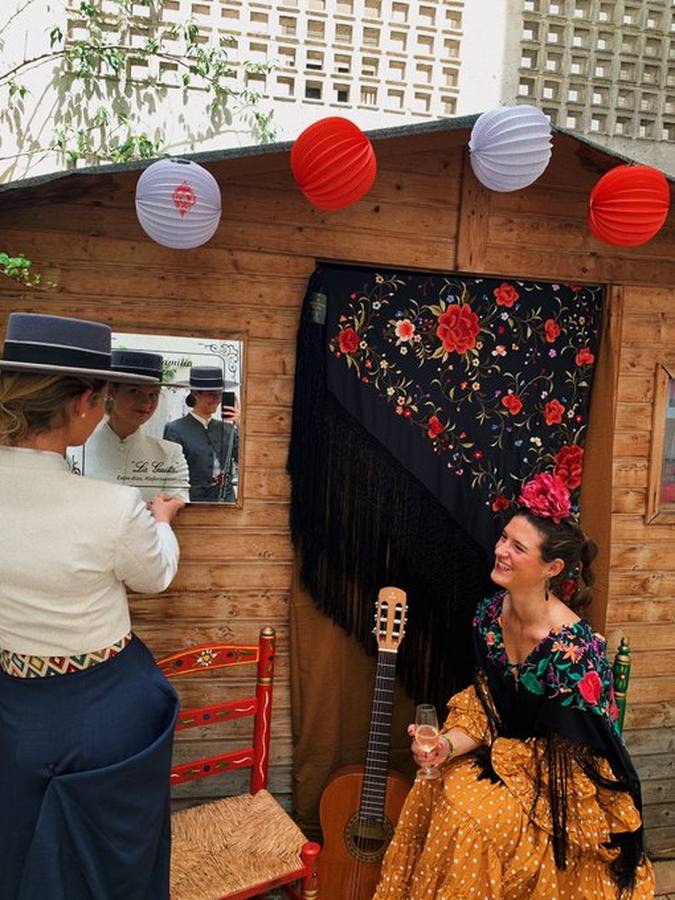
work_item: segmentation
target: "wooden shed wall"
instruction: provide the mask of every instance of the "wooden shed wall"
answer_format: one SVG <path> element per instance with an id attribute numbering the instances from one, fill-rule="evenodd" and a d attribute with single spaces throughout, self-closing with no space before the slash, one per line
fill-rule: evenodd
<path id="1" fill-rule="evenodd" d="M 656 362 L 672 360 L 675 343 L 675 296 L 672 290 L 642 286 L 626 286 L 621 290 L 622 322 L 613 460 L 612 535 L 609 605 L 607 611 L 607 632 L 611 648 L 616 648 L 622 635 L 628 636 L 634 654 L 626 726 L 626 741 L 641 776 L 650 848 L 661 849 L 675 846 L 675 524 L 645 524 L 648 466 L 651 442 L 653 389 Z"/>
<path id="2" fill-rule="evenodd" d="M 585 223 L 587 193 L 612 159 L 558 134 L 551 166 L 537 184 L 523 192 L 499 195 L 486 192 L 473 178 L 465 159 L 466 131 L 390 138 L 377 144 L 379 173 L 369 197 L 348 210 L 327 214 L 311 208 L 293 183 L 285 153 L 230 160 L 208 165 L 223 189 L 223 220 L 208 246 L 184 253 L 161 248 L 142 235 L 132 204 L 137 173 L 77 176 L 0 196 L 0 228 L 4 245 L 31 257 L 58 282 L 54 292 L 19 291 L 9 280 L 0 284 L 2 322 L 11 310 L 46 311 L 107 321 L 115 330 L 220 337 L 247 332 L 243 509 L 193 507 L 184 510 L 176 527 L 183 552 L 179 575 L 166 595 L 132 599 L 135 628 L 157 655 L 189 643 L 217 640 L 254 641 L 261 624 L 274 624 L 279 634 L 278 670 L 273 732 L 271 789 L 290 806 L 292 759 L 288 646 L 288 604 L 291 587 L 292 555 L 288 527 L 289 484 L 284 470 L 290 430 L 296 328 L 305 284 L 317 258 L 395 267 L 633 285 L 624 295 L 637 298 L 643 343 L 634 348 L 635 333 L 626 331 L 616 445 L 615 499 L 616 565 L 622 571 L 611 581 L 621 598 L 609 608 L 612 628 L 639 621 L 634 640 L 637 649 L 629 724 L 643 774 L 655 783 L 646 790 L 661 840 L 675 804 L 664 802 L 664 768 L 673 722 L 664 702 L 665 678 L 652 679 L 675 659 L 675 563 L 666 540 L 653 536 L 662 577 L 658 585 L 652 579 L 655 555 L 621 556 L 638 539 L 649 428 L 648 404 L 638 384 L 651 367 L 649 325 L 675 304 L 674 220 L 650 245 L 627 252 L 589 243 Z M 241 675 L 187 681 L 180 691 L 189 705 L 235 690 Z M 178 736 L 177 759 L 214 752 L 223 740 L 213 728 Z M 210 779 L 177 789 L 185 800 L 240 788 L 244 779 Z M 650 621 L 658 621 L 659 656 L 653 662 L 645 651 Z M 661 284 L 659 311 L 649 305 L 650 285 Z M 631 432 L 632 421 L 639 421 L 639 438 Z M 640 576 L 651 589 L 642 591 Z"/>

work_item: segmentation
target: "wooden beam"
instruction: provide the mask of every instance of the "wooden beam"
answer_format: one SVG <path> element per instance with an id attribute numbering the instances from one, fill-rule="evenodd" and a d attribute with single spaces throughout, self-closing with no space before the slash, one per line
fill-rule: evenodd
<path id="1" fill-rule="evenodd" d="M 483 274 L 487 247 L 488 221 L 490 209 L 490 191 L 483 187 L 475 176 L 471 167 L 468 146 L 464 153 L 462 168 L 460 209 L 457 227 L 456 264 L 458 271 L 465 273 L 478 273 Z"/>

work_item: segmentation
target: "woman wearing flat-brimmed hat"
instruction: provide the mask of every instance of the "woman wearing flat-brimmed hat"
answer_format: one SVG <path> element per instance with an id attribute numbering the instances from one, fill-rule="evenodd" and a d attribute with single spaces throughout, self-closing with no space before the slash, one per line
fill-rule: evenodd
<path id="1" fill-rule="evenodd" d="M 182 502 L 158 497 L 147 507 L 138 490 L 71 474 L 65 458 L 66 447 L 84 444 L 101 419 L 108 382 L 153 384 L 143 376 L 110 371 L 110 329 L 104 325 L 59 317 L 14 313 L 9 318 L 0 371 L 0 789 L 4 812 L 0 820 L 0 900 L 27 900 L 47 896 L 52 900 L 154 900 L 168 897 L 170 833 L 168 788 L 173 733 L 178 707 L 177 697 L 143 644 L 131 634 L 126 589 L 153 594 L 166 589 L 176 573 L 179 551 L 170 523 Z"/>
<path id="2" fill-rule="evenodd" d="M 152 384 L 110 384 L 105 406 L 108 418 L 99 425 L 83 447 L 83 475 L 137 487 L 146 501 L 152 500 L 159 494 L 177 497 L 185 502 L 189 501 L 189 468 L 181 447 L 178 443 L 145 434 L 140 428 L 151 419 L 157 408 L 159 401 L 164 360 L 160 354 L 136 350 L 117 349 L 112 351 L 111 369 L 115 372 L 124 372 L 145 376 L 153 380 Z"/>
<path id="3" fill-rule="evenodd" d="M 234 473 L 239 459 L 239 437 L 238 430 L 239 408 L 235 406 L 223 408 L 223 419 L 215 415 L 219 408 L 225 387 L 223 372 L 219 367 L 203 366 L 192 366 L 189 375 L 189 393 L 185 403 L 191 408 L 187 415 L 168 423 L 164 430 L 164 438 L 180 444 L 186 457 L 190 473 L 190 500 L 194 502 L 233 502 L 237 499 L 234 484 Z"/>

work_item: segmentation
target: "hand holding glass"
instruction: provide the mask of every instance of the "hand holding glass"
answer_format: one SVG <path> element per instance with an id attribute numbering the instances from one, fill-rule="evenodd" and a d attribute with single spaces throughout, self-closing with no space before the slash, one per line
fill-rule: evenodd
<path id="1" fill-rule="evenodd" d="M 429 752 L 437 747 L 439 734 L 439 727 L 435 706 L 428 704 L 417 705 L 415 724 L 415 739 L 421 750 Z M 431 780 L 440 777 L 440 771 L 432 766 L 428 765 L 421 769 L 418 777 Z"/>

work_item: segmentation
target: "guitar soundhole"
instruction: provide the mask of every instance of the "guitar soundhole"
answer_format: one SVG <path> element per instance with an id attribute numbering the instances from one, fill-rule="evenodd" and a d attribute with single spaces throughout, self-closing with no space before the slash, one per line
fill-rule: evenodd
<path id="1" fill-rule="evenodd" d="M 357 813 L 346 823 L 344 835 L 345 844 L 351 855 L 361 862 L 377 862 L 383 857 L 387 847 L 392 838 L 394 829 L 392 823 L 386 818 L 382 822 L 369 818 L 361 819 Z"/>

